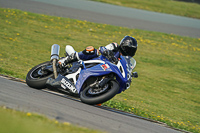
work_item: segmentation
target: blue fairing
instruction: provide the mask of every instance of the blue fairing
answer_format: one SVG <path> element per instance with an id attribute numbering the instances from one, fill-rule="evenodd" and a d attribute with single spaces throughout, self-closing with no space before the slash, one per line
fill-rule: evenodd
<path id="1" fill-rule="evenodd" d="M 116 79 L 119 83 L 120 85 L 120 89 L 119 94 L 125 87 L 126 89 L 127 78 L 126 61 L 121 55 L 121 60 L 120 60 L 124 74 L 124 78 L 122 74 L 122 73 L 119 69 L 115 64 L 113 64 L 101 56 L 100 57 L 93 59 L 96 60 L 100 60 L 105 62 L 106 63 L 101 63 L 97 65 L 90 68 L 83 68 L 81 71 L 78 79 L 75 86 L 76 86 L 78 93 L 81 91 L 83 84 L 89 77 L 93 76 L 93 77 L 105 75 L 112 73 L 115 73 L 116 77 Z M 105 69 L 102 67 L 106 65 L 107 66 L 109 66 L 105 68 L 107 69 Z"/>

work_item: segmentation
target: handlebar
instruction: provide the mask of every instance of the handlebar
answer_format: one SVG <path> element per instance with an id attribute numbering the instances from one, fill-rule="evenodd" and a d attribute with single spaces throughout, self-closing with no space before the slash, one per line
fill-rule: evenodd
<path id="1" fill-rule="evenodd" d="M 119 63 L 118 62 L 118 59 L 115 57 L 113 52 L 109 50 L 104 50 L 102 53 L 103 56 L 105 57 L 111 62 L 115 64 Z"/>

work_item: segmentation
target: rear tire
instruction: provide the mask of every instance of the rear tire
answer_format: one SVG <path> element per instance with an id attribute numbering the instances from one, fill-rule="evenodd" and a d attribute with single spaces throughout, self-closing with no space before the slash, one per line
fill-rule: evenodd
<path id="1" fill-rule="evenodd" d="M 91 89 L 93 89 L 89 86 L 88 86 L 83 90 L 81 91 L 80 96 L 81 101 L 87 104 L 95 105 L 96 104 L 100 104 L 105 102 L 109 100 L 115 96 L 119 91 L 119 85 L 117 81 L 111 80 L 109 81 L 107 81 L 109 82 L 105 84 L 108 85 L 109 88 L 102 93 L 97 95 L 90 94 L 89 91 Z"/>
<path id="2" fill-rule="evenodd" d="M 26 82 L 28 86 L 36 89 L 41 89 L 46 88 L 46 82 L 48 78 L 53 78 L 54 75 L 53 72 L 49 72 L 45 74 L 39 74 L 40 71 L 42 67 L 47 65 L 51 65 L 51 62 L 49 61 L 42 63 L 32 68 L 28 73 L 26 77 Z"/>

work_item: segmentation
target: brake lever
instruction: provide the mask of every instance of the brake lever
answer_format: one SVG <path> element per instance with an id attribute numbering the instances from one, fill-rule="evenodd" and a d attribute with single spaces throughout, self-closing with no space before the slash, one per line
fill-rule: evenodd
<path id="1" fill-rule="evenodd" d="M 115 57 L 113 52 L 108 50 L 106 50 L 103 52 L 103 56 L 104 56 L 111 62 L 115 64 L 119 63 L 118 62 L 118 59 Z"/>

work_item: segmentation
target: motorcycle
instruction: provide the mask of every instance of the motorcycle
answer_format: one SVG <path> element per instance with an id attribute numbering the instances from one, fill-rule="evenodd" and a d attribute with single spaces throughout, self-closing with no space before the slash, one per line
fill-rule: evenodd
<path id="1" fill-rule="evenodd" d="M 28 86 L 37 89 L 42 89 L 47 88 L 51 90 L 60 92 L 65 94 L 74 96 L 75 97 L 79 97 L 82 102 L 88 104 L 94 105 L 96 104 L 100 104 L 109 100 L 115 96 L 123 91 L 127 90 L 130 86 L 132 79 L 132 77 L 137 78 L 138 76 L 137 72 L 132 72 L 136 65 L 135 59 L 129 56 L 122 56 L 121 54 L 119 59 L 117 59 L 111 54 L 102 54 L 95 58 L 88 60 L 84 60 L 86 61 L 81 60 L 70 63 L 63 67 L 60 66 L 58 62 L 63 58 L 59 58 L 60 45 L 54 44 L 51 49 L 51 60 L 40 64 L 32 68 L 28 73 L 26 77 L 26 82 Z"/>

